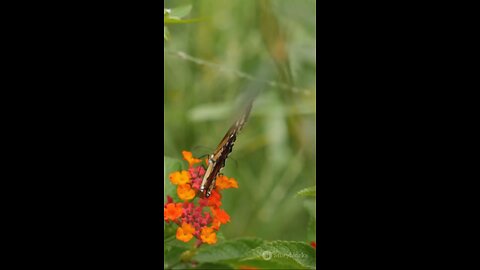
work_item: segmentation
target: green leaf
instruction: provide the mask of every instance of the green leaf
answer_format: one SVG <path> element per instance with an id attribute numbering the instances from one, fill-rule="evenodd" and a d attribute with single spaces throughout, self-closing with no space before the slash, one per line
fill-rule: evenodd
<path id="1" fill-rule="evenodd" d="M 164 24 L 185 24 L 197 22 L 201 21 L 201 19 L 192 19 L 182 20 L 178 18 L 173 17 L 164 17 Z"/>
<path id="2" fill-rule="evenodd" d="M 237 264 L 238 266 L 243 265 L 248 265 L 246 266 L 254 267 L 260 269 L 309 269 L 299 266 L 294 266 L 291 264 L 279 261 L 269 260 L 257 259 L 252 260 L 242 261 Z"/>
<path id="3" fill-rule="evenodd" d="M 316 220 L 312 215 L 309 220 L 309 221 L 307 229 L 307 239 L 309 242 L 314 241 L 316 242 Z"/>
<path id="4" fill-rule="evenodd" d="M 239 263 L 254 266 L 254 267 L 284 269 L 312 269 L 316 268 L 316 256 L 315 249 L 308 244 L 303 242 L 289 241 L 273 241 L 264 244 L 250 251 L 246 254 L 246 258 L 242 259 Z"/>
<path id="5" fill-rule="evenodd" d="M 259 246 L 263 243 L 263 240 L 255 238 L 238 238 L 240 239 L 231 240 L 221 243 L 213 245 L 209 245 L 200 247 L 198 252 L 193 259 L 201 263 L 208 262 L 234 262 L 244 257 L 246 253 Z"/>
<path id="6" fill-rule="evenodd" d="M 177 7 L 172 9 L 171 8 L 170 17 L 182 18 L 186 16 L 191 12 L 192 6 L 193 5 L 188 5 L 186 6 Z M 164 13 L 165 15 L 165 12 Z"/>
<path id="7" fill-rule="evenodd" d="M 296 196 L 303 197 L 316 197 L 316 186 L 311 186 L 313 187 L 306 188 L 298 192 L 297 192 Z"/>
<path id="8" fill-rule="evenodd" d="M 169 240 L 164 242 L 165 245 L 172 246 L 184 249 L 184 250 L 191 249 L 193 245 L 193 244 L 196 240 L 196 238 L 193 238 L 189 241 L 185 243 L 185 242 L 179 240 L 175 237 L 170 239 Z"/>
<path id="9" fill-rule="evenodd" d="M 170 34 L 167 27 L 165 25 L 164 27 L 164 38 L 167 42 L 169 40 L 170 36 Z"/>
<path id="10" fill-rule="evenodd" d="M 191 265 L 191 263 L 183 262 L 178 264 L 177 264 L 170 269 L 176 270 L 175 269 L 181 270 L 190 269 L 194 269 Z"/>
<path id="11" fill-rule="evenodd" d="M 226 241 L 226 239 L 223 233 L 219 231 L 216 233 L 217 237 L 217 244 L 218 244 L 222 243 Z"/>
<path id="12" fill-rule="evenodd" d="M 304 203 L 304 205 L 310 215 L 316 219 L 316 201 L 312 200 L 305 200 Z"/>
<path id="13" fill-rule="evenodd" d="M 175 237 L 177 228 L 176 224 L 172 223 L 174 222 L 170 222 L 168 223 L 164 222 L 164 240 L 167 241 Z"/>
<path id="14" fill-rule="evenodd" d="M 180 262 L 180 255 L 187 250 L 184 248 L 179 247 L 175 246 L 164 245 L 164 267 L 165 269 L 170 268 L 174 265 Z"/>
<path id="15" fill-rule="evenodd" d="M 171 196 L 175 202 L 180 202 L 180 198 L 179 200 L 176 190 L 176 185 L 174 185 L 170 182 L 169 178 L 169 174 L 173 172 L 183 170 L 181 169 L 186 169 L 186 164 L 180 160 L 168 157 L 164 157 L 164 200 L 166 201 L 167 194 Z"/>
<path id="16" fill-rule="evenodd" d="M 210 263 L 203 263 L 196 267 L 195 269 L 235 269 L 231 266 L 226 264 Z"/>
<path id="17" fill-rule="evenodd" d="M 195 122 L 215 120 L 228 119 L 228 117 L 231 112 L 231 105 L 223 103 L 214 103 L 210 104 L 205 104 L 201 105 L 191 108 L 188 112 L 188 116 L 190 120 Z"/>

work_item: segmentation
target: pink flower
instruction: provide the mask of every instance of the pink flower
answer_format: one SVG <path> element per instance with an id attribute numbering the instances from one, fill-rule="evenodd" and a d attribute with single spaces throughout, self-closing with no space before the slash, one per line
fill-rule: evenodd
<path id="1" fill-rule="evenodd" d="M 191 177 L 192 182 L 191 182 L 193 190 L 194 189 L 199 190 L 201 183 L 203 179 L 204 173 L 205 175 L 205 169 L 201 166 L 197 166 L 199 167 L 192 167 L 188 170 Z"/>

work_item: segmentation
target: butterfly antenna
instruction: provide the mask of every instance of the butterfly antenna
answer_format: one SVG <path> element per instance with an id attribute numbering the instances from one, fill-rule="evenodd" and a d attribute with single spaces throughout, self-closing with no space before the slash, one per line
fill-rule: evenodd
<path id="1" fill-rule="evenodd" d="M 197 157 L 198 159 L 202 159 L 209 156 L 209 154 L 204 154 L 202 155 L 201 155 Z"/>

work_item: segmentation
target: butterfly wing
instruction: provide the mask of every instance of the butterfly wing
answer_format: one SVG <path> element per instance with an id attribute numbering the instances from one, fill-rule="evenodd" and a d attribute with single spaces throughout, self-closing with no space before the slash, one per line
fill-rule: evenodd
<path id="1" fill-rule="evenodd" d="M 233 133 L 225 142 L 220 149 L 209 158 L 209 163 L 200 188 L 200 192 L 205 193 L 205 197 L 209 197 L 212 191 L 215 186 L 215 182 L 216 178 L 222 169 L 225 165 L 226 160 L 231 152 L 233 148 L 234 143 L 236 139 L 236 133 Z"/>
<path id="2" fill-rule="evenodd" d="M 242 129 L 248 118 L 252 107 L 252 102 L 250 102 L 245 111 L 239 119 L 232 125 L 223 138 L 217 147 L 214 153 L 209 157 L 208 166 L 202 182 L 200 188 L 200 192 L 208 198 L 211 194 L 211 192 L 215 186 L 215 182 L 216 178 L 222 169 L 225 165 L 226 160 L 231 152 L 238 133 Z"/>

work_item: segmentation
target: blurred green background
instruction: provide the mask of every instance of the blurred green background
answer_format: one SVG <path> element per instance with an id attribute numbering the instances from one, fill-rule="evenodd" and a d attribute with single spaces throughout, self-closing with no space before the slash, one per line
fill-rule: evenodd
<path id="1" fill-rule="evenodd" d="M 164 136 L 165 156 L 181 159 L 181 150 L 190 150 L 197 156 L 212 153 L 240 111 L 238 105 L 249 93 L 260 91 L 252 110 L 249 120 L 240 134 L 223 171 L 225 175 L 237 179 L 240 188 L 223 191 L 223 207 L 231 216 L 231 222 L 223 226 L 221 231 L 227 239 L 244 236 L 254 236 L 269 240 L 279 239 L 305 241 L 309 216 L 303 199 L 295 197 L 295 193 L 304 188 L 315 185 L 315 131 L 316 51 L 315 0 L 288 1 L 238 0 L 230 1 L 206 0 L 184 1 L 164 1 L 164 8 L 172 8 L 192 4 L 191 14 L 186 18 L 202 18 L 200 22 L 188 24 L 168 25 L 170 39 L 164 43 L 165 60 L 164 65 L 164 107 L 165 117 Z M 186 59 L 177 53 L 182 52 L 207 62 Z M 268 81 L 280 82 L 283 87 L 269 85 Z M 252 77 L 246 78 L 237 72 L 249 73 Z"/>

